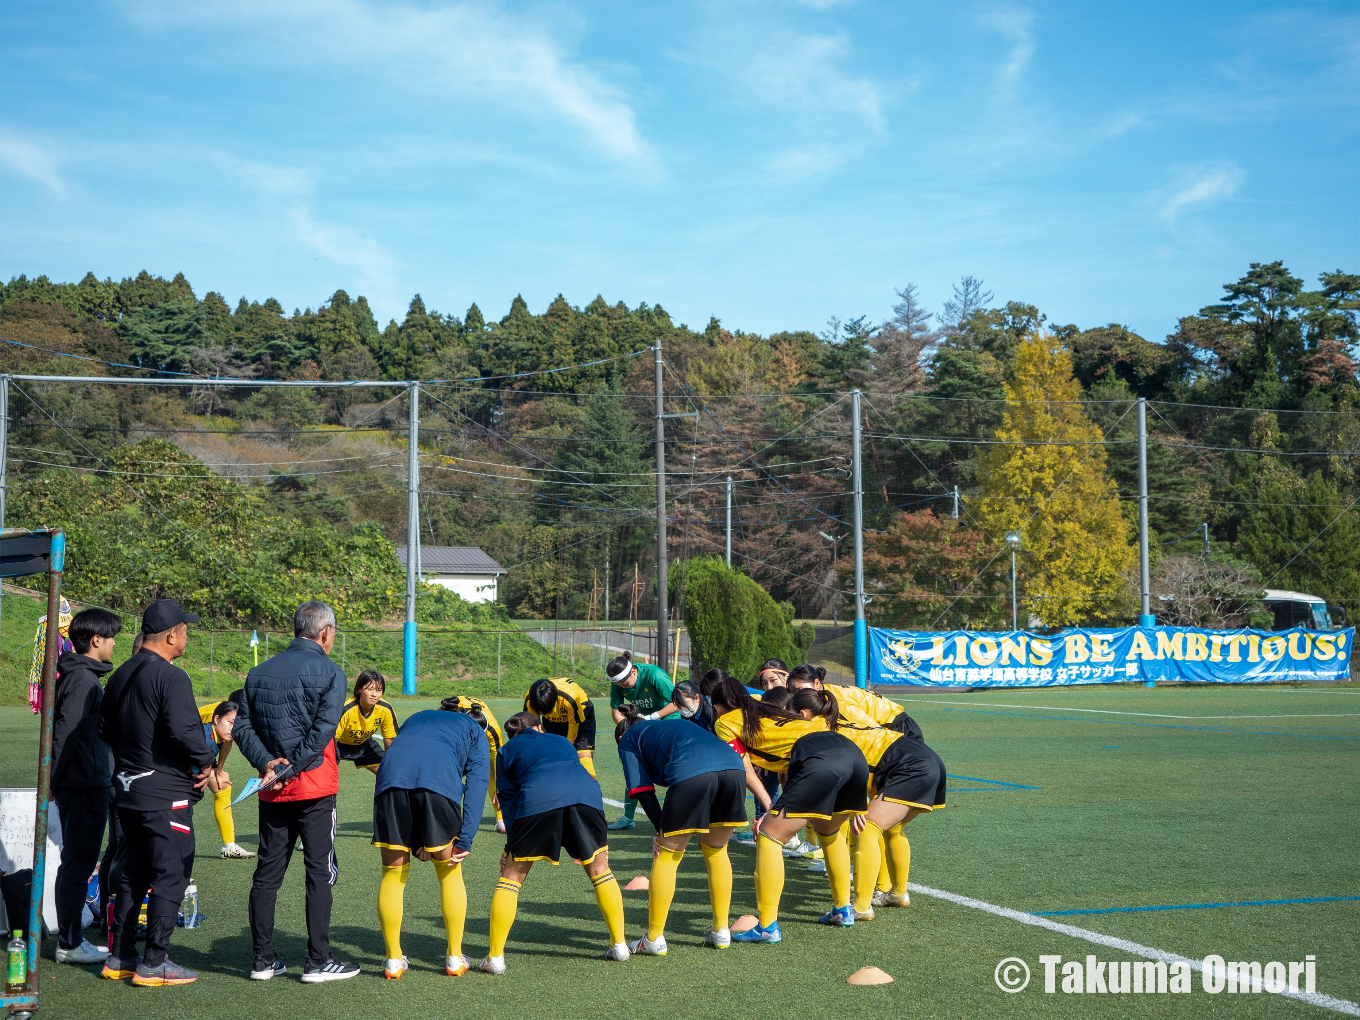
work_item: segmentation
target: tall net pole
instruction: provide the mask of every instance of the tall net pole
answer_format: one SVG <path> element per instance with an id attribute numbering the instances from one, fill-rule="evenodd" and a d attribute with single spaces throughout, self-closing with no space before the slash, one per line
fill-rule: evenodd
<path id="1" fill-rule="evenodd" d="M 1148 502 L 1146 398 L 1139 397 L 1136 403 L 1138 475 L 1138 508 L 1140 576 L 1140 626 L 1155 626 L 1155 616 L 1151 613 Z"/>
<path id="2" fill-rule="evenodd" d="M 725 551 L 726 565 L 730 570 L 732 561 L 732 509 L 733 481 L 731 476 L 726 476 L 726 504 Z"/>
<path id="3" fill-rule="evenodd" d="M 415 617 L 416 578 L 418 569 L 419 517 L 419 467 L 418 452 L 419 430 L 419 382 L 412 382 L 408 391 L 409 414 L 408 489 L 408 525 L 406 595 L 403 656 L 403 695 L 412 696 L 416 694 L 416 655 L 417 639 Z"/>
<path id="4" fill-rule="evenodd" d="M 668 667 L 667 633 L 669 608 L 668 602 L 665 462 L 665 427 L 663 381 L 664 366 L 661 341 L 659 337 L 654 345 L 656 438 L 655 443 L 656 473 L 657 590 L 657 647 L 656 664 L 664 670 Z"/>
<path id="5" fill-rule="evenodd" d="M 853 523 L 854 531 L 854 595 L 855 611 L 854 634 L 854 662 L 856 685 L 862 688 L 868 688 L 868 631 L 865 610 L 863 561 L 863 484 L 861 458 L 861 391 L 855 388 L 852 392 Z"/>

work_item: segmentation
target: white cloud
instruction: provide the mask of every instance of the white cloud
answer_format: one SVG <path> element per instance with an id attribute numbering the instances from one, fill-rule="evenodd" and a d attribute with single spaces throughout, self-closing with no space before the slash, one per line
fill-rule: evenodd
<path id="1" fill-rule="evenodd" d="M 65 185 L 58 171 L 60 160 L 52 148 L 42 143 L 0 128 L 0 165 L 14 174 L 42 185 L 59 195 L 65 192 Z"/>
<path id="2" fill-rule="evenodd" d="M 622 91 L 568 52 L 566 45 L 543 27 L 543 19 L 517 18 L 483 5 L 462 2 L 429 7 L 395 3 L 372 4 L 351 0 L 334 0 L 328 3 L 217 3 L 201 5 L 142 5 L 133 14 L 149 31 L 199 27 L 211 30 L 236 29 L 236 37 L 224 45 L 230 60 L 266 60 L 291 65 L 323 63 L 358 78 L 382 77 L 386 88 L 429 93 L 445 101 L 479 100 L 506 106 L 540 119 L 560 119 L 581 135 L 587 147 L 617 161 L 651 166 L 656 156 L 641 134 L 633 107 Z"/>
<path id="3" fill-rule="evenodd" d="M 882 88 L 870 78 L 848 72 L 843 67 L 849 56 L 849 41 L 844 35 L 782 31 L 766 37 L 766 45 L 748 52 L 739 75 L 750 97 L 765 104 L 790 108 L 803 116 L 850 115 L 875 132 L 884 126 L 884 96 Z"/>
<path id="4" fill-rule="evenodd" d="M 1176 182 L 1158 197 L 1158 217 L 1163 223 L 1174 224 L 1184 211 L 1232 198 L 1245 180 L 1245 171 L 1235 162 L 1185 167 L 1178 173 Z"/>
<path id="5" fill-rule="evenodd" d="M 997 66 L 995 74 L 995 89 L 998 99 L 1008 100 L 1013 97 L 1023 74 L 1028 68 L 1036 49 L 1036 44 L 1032 30 L 1034 17 L 1032 11 L 1020 8 L 1005 8 L 986 12 L 981 18 L 982 22 L 1000 32 L 1009 43 L 1009 50 L 1004 60 Z"/>

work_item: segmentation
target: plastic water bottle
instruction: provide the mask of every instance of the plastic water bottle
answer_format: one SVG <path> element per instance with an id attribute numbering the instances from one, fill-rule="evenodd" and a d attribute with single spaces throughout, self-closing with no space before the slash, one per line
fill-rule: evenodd
<path id="1" fill-rule="evenodd" d="M 186 888 L 180 911 L 180 924 L 187 929 L 193 929 L 199 927 L 201 919 L 198 908 L 198 891 L 196 885 L 191 883 Z"/>
<path id="2" fill-rule="evenodd" d="M 8 944 L 8 962 L 6 988 L 8 993 L 13 994 L 24 993 L 27 982 L 27 951 L 26 942 L 21 931 L 15 930 L 12 938 Z"/>

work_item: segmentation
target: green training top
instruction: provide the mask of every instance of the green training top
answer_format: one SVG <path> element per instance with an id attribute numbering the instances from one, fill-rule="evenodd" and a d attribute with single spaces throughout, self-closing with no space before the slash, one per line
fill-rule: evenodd
<path id="1" fill-rule="evenodd" d="M 625 703 L 632 703 L 646 713 L 656 712 L 670 705 L 674 685 L 668 673 L 656 665 L 640 663 L 635 666 L 638 672 L 638 679 L 632 688 L 623 688 L 615 684 L 611 684 L 611 708 L 617 708 Z"/>

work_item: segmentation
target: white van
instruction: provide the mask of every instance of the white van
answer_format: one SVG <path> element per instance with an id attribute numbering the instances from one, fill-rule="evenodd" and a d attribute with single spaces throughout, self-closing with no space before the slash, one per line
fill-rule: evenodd
<path id="1" fill-rule="evenodd" d="M 1338 630 L 1346 625 L 1346 613 L 1343 607 L 1326 603 L 1323 599 L 1313 595 L 1293 591 L 1267 589 L 1262 597 L 1263 604 L 1274 614 L 1273 630 L 1286 630 L 1295 627 L 1317 630 Z"/>

